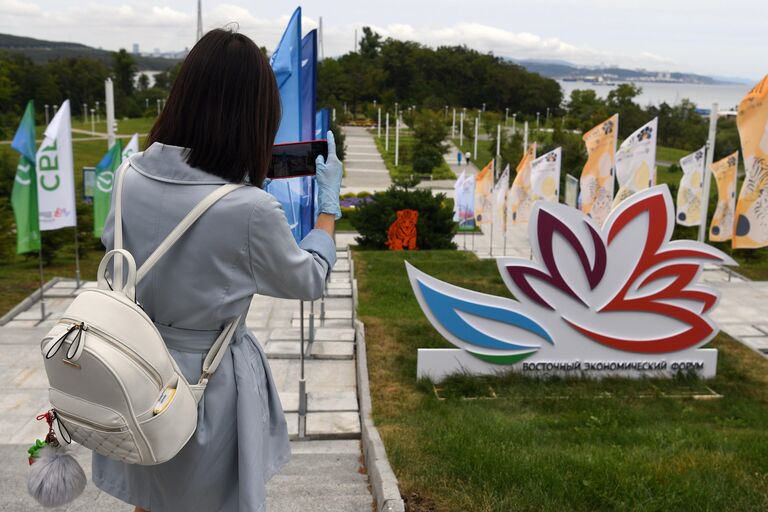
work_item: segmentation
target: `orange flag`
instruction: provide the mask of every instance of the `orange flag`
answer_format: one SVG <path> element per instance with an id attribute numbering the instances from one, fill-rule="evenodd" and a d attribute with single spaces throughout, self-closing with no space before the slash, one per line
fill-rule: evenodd
<path id="1" fill-rule="evenodd" d="M 737 122 L 746 174 L 738 199 L 735 212 L 735 233 L 732 243 L 732 248 L 758 248 L 768 246 L 768 75 L 742 99 L 739 106 Z"/>
<path id="2" fill-rule="evenodd" d="M 616 150 L 619 117 L 617 113 L 610 118 L 584 134 L 583 138 L 588 154 L 588 159 L 583 169 L 580 180 L 580 209 L 593 218 L 601 227 L 610 212 L 613 198 Z"/>
<path id="3" fill-rule="evenodd" d="M 536 157 L 536 144 L 534 141 L 527 149 L 516 169 L 516 175 L 509 193 L 509 210 L 508 217 L 513 224 L 528 223 L 533 202 L 531 187 L 531 174 L 532 164 Z"/>
<path id="4" fill-rule="evenodd" d="M 733 235 L 735 200 L 737 167 L 738 163 L 738 151 L 712 164 L 711 170 L 716 179 L 718 194 L 718 202 L 710 226 L 710 233 L 709 237 L 711 241 L 726 241 L 731 239 Z"/>

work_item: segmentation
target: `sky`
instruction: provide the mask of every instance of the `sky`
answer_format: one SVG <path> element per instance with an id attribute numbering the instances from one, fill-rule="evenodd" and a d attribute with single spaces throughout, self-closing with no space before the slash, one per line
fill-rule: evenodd
<path id="1" fill-rule="evenodd" d="M 562 60 L 585 66 L 608 65 L 663 71 L 676 71 L 759 80 L 768 70 L 768 31 L 765 24 L 768 17 L 768 0 L 472 0 L 391 0 L 383 1 L 359 0 L 303 1 L 303 31 L 314 29 L 322 15 L 325 56 L 334 56 L 353 50 L 355 29 L 368 25 L 384 36 L 412 40 L 431 46 L 465 44 L 474 49 L 516 59 Z M 139 43 L 141 51 L 176 51 L 194 45 L 196 30 L 196 0 L 103 0 L 97 1 L 25 0 L 0 0 L 0 32 L 51 40 L 71 41 L 111 50 Z M 269 49 L 274 49 L 295 5 L 278 1 L 202 0 L 204 30 L 237 22 L 240 31 Z"/>

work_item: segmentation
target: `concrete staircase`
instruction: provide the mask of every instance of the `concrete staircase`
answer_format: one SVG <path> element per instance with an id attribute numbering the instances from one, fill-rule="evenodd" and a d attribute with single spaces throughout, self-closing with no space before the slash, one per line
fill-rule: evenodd
<path id="1" fill-rule="evenodd" d="M 268 511 L 273 512 L 366 512 L 372 509 L 373 499 L 368 487 L 368 477 L 362 462 L 360 439 L 361 431 L 355 362 L 355 333 L 353 327 L 353 290 L 346 244 L 351 238 L 340 235 L 338 261 L 333 270 L 324 307 L 325 317 L 320 319 L 321 301 L 316 301 L 314 310 L 317 315 L 314 342 L 305 344 L 305 371 L 308 406 L 305 438 L 299 438 L 298 418 L 300 361 L 300 309 L 298 301 L 255 296 L 245 322 L 257 336 L 267 354 L 286 417 L 291 438 L 292 459 L 282 472 L 268 483 Z M 0 330 L 0 469 L 0 510 L 22 512 L 41 510 L 26 493 L 26 449 L 41 433 L 40 424 L 33 419 L 35 415 L 47 409 L 47 383 L 39 350 L 39 341 L 71 301 L 76 293 L 72 280 L 56 280 L 46 292 L 46 305 L 51 316 L 39 324 L 39 304 L 33 296 Z M 55 510 L 78 512 L 110 510 L 129 511 L 133 509 L 89 484 L 83 496 L 67 507 Z M 74 453 L 90 476 L 90 452 L 76 445 Z M 305 337 L 309 338 L 310 303 L 305 303 Z"/>

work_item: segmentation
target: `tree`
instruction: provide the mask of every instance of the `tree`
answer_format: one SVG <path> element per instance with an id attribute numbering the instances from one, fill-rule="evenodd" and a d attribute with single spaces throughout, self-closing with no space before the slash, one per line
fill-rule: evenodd
<path id="1" fill-rule="evenodd" d="M 112 52 L 113 62 L 113 71 L 115 78 L 115 84 L 118 90 L 126 96 L 132 96 L 134 89 L 134 75 L 139 69 L 133 56 L 124 49 L 121 49 L 117 52 Z"/>
<path id="2" fill-rule="evenodd" d="M 146 91 L 149 87 L 149 78 L 145 73 L 141 73 L 139 76 L 138 81 L 138 90 L 141 91 Z"/>
<path id="3" fill-rule="evenodd" d="M 363 27 L 363 36 L 360 41 L 359 46 L 361 56 L 366 59 L 373 59 L 377 57 L 381 44 L 382 36 L 373 31 L 370 27 Z"/>

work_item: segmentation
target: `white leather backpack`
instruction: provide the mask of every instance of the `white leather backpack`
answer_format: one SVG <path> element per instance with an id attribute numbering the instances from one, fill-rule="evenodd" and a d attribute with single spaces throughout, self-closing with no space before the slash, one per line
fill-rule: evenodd
<path id="1" fill-rule="evenodd" d="M 152 321 L 136 301 L 136 285 L 162 256 L 207 209 L 219 199 L 242 185 L 229 184 L 221 186 L 206 197 L 191 210 L 137 271 L 134 257 L 123 248 L 121 194 L 124 175 L 130 168 L 127 161 L 117 173 L 114 191 L 115 211 L 114 249 L 106 253 L 98 268 L 98 287 L 83 289 L 40 344 L 50 385 L 49 396 L 62 438 L 68 442 L 73 440 L 102 455 L 129 463 L 148 465 L 158 464 L 173 458 L 193 435 L 197 424 L 197 407 L 209 378 L 218 366 L 240 321 L 240 316 L 227 324 L 205 357 L 199 382 L 191 386 L 185 379 Z M 109 283 L 106 276 L 107 263 L 114 258 L 113 282 Z M 127 264 L 127 282 L 123 284 L 123 263 Z"/>

